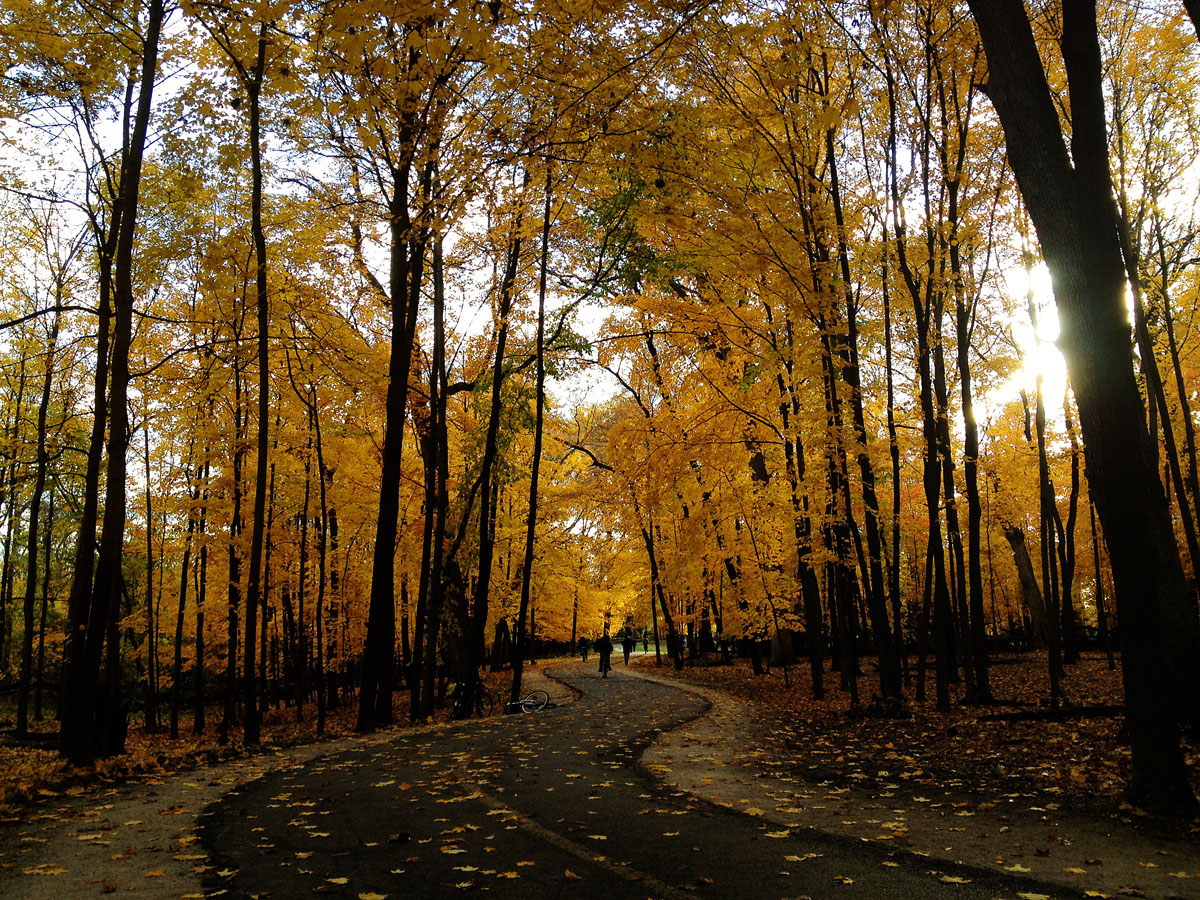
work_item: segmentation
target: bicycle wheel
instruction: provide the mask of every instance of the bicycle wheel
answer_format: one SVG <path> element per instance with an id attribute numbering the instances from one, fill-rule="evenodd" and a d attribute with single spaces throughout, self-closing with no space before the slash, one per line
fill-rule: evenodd
<path id="1" fill-rule="evenodd" d="M 522 711 L 530 712 L 539 711 L 545 708 L 549 702 L 549 694 L 545 691 L 539 690 L 535 690 L 521 700 L 520 704 Z"/>
<path id="2" fill-rule="evenodd" d="M 474 709 L 476 716 L 481 717 L 490 716 L 494 710 L 495 701 L 493 695 L 487 690 L 480 688 L 475 695 Z"/>

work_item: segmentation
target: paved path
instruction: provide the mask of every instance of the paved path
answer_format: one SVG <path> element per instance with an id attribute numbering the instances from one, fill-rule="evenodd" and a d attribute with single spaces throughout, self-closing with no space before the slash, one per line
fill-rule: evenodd
<path id="1" fill-rule="evenodd" d="M 16 828 L 0 829 L 0 898 L 70 900 L 107 893 L 122 897 L 261 897 L 438 898 L 485 891 L 489 897 L 642 898 L 961 898 L 1078 897 L 1086 890 L 1154 897 L 1198 897 L 1200 859 L 1190 845 L 1165 846 L 1124 832 L 1075 836 L 1086 823 L 1050 822 L 1043 811 L 981 810 L 937 794 L 922 804 L 902 791 L 871 794 L 805 782 L 756 749 L 760 726 L 726 696 L 656 682 L 618 664 L 610 679 L 599 679 L 591 665 L 565 664 L 550 673 L 579 692 L 574 701 L 562 684 L 549 686 L 560 706 L 536 715 L 503 716 L 265 755 L 151 785 L 129 785 L 80 797 L 52 798 Z"/>
<path id="2" fill-rule="evenodd" d="M 268 776 L 229 795 L 206 819 L 203 841 L 213 857 L 206 887 L 228 889 L 233 896 L 295 897 L 328 892 L 353 897 L 445 897 L 486 889 L 489 897 L 668 898 L 920 897 L 1015 898 L 1020 887 L 1006 875 L 938 864 L 886 845 L 808 831 L 767 819 L 762 810 L 733 810 L 692 796 L 658 777 L 638 761 L 658 736 L 703 715 L 710 704 L 701 696 L 639 677 L 620 665 L 609 679 L 601 679 L 589 668 L 574 666 L 552 673 L 582 693 L 578 700 L 538 715 L 497 717 L 457 728 L 333 754 L 304 767 Z"/>

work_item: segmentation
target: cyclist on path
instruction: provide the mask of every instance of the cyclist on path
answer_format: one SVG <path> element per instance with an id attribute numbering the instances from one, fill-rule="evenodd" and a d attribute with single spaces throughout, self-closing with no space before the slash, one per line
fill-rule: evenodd
<path id="1" fill-rule="evenodd" d="M 599 670 L 605 679 L 608 673 L 611 669 L 611 655 L 613 651 L 613 643 L 606 632 L 595 643 L 595 648 L 599 656 Z"/>

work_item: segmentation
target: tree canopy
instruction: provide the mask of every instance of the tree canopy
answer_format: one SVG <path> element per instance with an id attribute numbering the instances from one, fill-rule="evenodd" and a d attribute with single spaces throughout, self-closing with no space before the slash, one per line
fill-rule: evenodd
<path id="1" fill-rule="evenodd" d="M 1195 724 L 1200 493 L 1194 420 L 1200 47 L 1187 3 L 820 0 L 812 3 L 642 2 L 177 3 L 159 0 L 114 7 L 41 1 L 0 3 L 0 95 L 5 153 L 0 169 L 0 679 L 17 685 L 19 733 L 40 715 L 43 685 L 58 684 L 64 755 L 81 764 L 121 751 L 131 709 L 151 728 L 207 727 L 206 697 L 221 701 L 219 732 L 257 742 L 260 714 L 283 703 L 298 717 L 356 703 L 362 731 L 402 716 L 430 716 L 445 678 L 469 683 L 483 667 L 515 667 L 535 648 L 620 633 L 654 642 L 676 667 L 748 654 L 755 665 L 804 658 L 808 691 L 895 716 L 914 704 L 992 703 L 989 659 L 1014 647 L 1046 652 L 1052 706 L 1072 702 L 1071 665 L 1085 646 L 1120 650 L 1134 753 L 1133 799 L 1159 809 L 1193 809 L 1179 726 Z"/>

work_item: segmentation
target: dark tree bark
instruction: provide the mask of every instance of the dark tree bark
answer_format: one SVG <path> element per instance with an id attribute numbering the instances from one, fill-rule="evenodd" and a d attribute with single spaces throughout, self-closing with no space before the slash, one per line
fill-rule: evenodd
<path id="1" fill-rule="evenodd" d="M 197 576 L 196 643 L 194 666 L 195 693 L 193 715 L 193 733 L 198 735 L 203 733 L 205 722 L 206 683 L 205 678 L 205 604 L 207 592 L 208 546 L 206 535 L 207 529 L 207 505 L 209 494 L 211 467 L 209 458 L 210 448 L 205 446 L 203 470 L 201 476 L 202 504 L 198 514 L 197 532 L 200 540 L 199 569 Z"/>
<path id="2" fill-rule="evenodd" d="M 1035 409 L 1035 426 L 1038 467 L 1039 498 L 1040 546 L 1042 574 L 1042 590 L 1046 611 L 1046 640 L 1051 708 L 1057 708 L 1062 700 L 1063 661 L 1062 656 L 1060 620 L 1060 586 L 1057 559 L 1057 539 L 1054 522 L 1058 514 L 1054 487 L 1050 478 L 1045 435 L 1046 417 L 1043 393 L 1043 379 L 1039 373 L 1036 380 Z M 1033 327 L 1037 329 L 1037 318 L 1033 315 Z M 1030 310 L 1033 311 L 1032 291 L 1030 297 Z"/>
<path id="3" fill-rule="evenodd" d="M 859 469 L 866 530 L 868 568 L 863 567 L 863 579 L 871 625 L 879 666 L 880 692 L 884 700 L 898 706 L 903 699 L 899 658 L 887 609 L 887 588 L 883 573 L 883 554 L 874 466 L 871 458 L 866 428 L 858 360 L 858 329 L 849 251 L 836 158 L 833 129 L 828 129 L 825 136 L 826 155 L 830 176 L 830 193 L 837 229 L 837 256 L 845 291 L 843 301 L 846 311 L 846 343 L 842 357 L 842 378 L 849 387 L 856 457 Z"/>
<path id="4" fill-rule="evenodd" d="M 266 510 L 269 434 L 269 325 L 270 321 L 266 243 L 262 217 L 263 181 L 261 127 L 261 96 L 267 53 L 267 22 L 260 24 L 254 68 L 248 72 L 238 65 L 249 100 L 249 141 L 252 167 L 251 232 L 255 256 L 255 291 L 257 328 L 258 392 L 255 491 L 252 515 L 250 556 L 246 592 L 242 681 L 243 703 L 243 739 L 248 746 L 259 743 L 261 731 L 257 698 L 256 653 L 258 614 L 262 596 L 262 566 Z"/>
<path id="5" fill-rule="evenodd" d="M 552 165 L 547 161 L 539 270 L 536 351 L 534 446 L 531 467 L 523 567 L 521 574 L 521 591 L 516 630 L 510 702 L 517 703 L 521 697 L 521 684 L 525 655 L 532 642 L 532 633 L 526 638 L 526 621 L 529 609 L 537 523 L 539 479 L 541 463 L 545 401 L 545 314 L 552 205 Z"/>
<path id="6" fill-rule="evenodd" d="M 1195 721 L 1200 684 L 1197 669 L 1197 626 L 1164 494 L 1155 469 L 1144 407 L 1136 385 L 1125 299 L 1126 284 L 1107 151 L 1106 121 L 1094 0 L 1062 0 L 1062 46 L 1073 122 L 1069 153 L 1022 0 L 969 0 L 989 61 L 988 91 L 1005 131 L 1010 163 L 1033 221 L 1053 279 L 1062 328 L 1058 342 L 1066 358 L 1077 400 L 1091 492 L 1110 552 L 1119 617 L 1128 726 L 1134 763 L 1129 790 L 1132 801 L 1157 810 L 1192 813 L 1197 806 L 1179 744 L 1179 720 Z"/>
<path id="7" fill-rule="evenodd" d="M 886 258 L 882 267 L 882 285 L 884 324 L 886 383 L 887 403 L 887 425 L 890 455 L 892 491 L 891 534 L 892 558 L 889 570 L 889 592 L 891 599 L 895 642 L 900 660 L 903 678 L 906 685 L 910 683 L 908 656 L 905 647 L 901 619 L 900 575 L 901 567 L 901 538 L 900 515 L 901 502 L 900 453 L 895 416 L 895 403 L 891 303 Z M 886 223 L 883 228 L 883 242 L 886 247 L 889 240 Z"/>
<path id="8" fill-rule="evenodd" d="M 957 342 L 957 364 L 964 431 L 963 465 L 967 506 L 966 608 L 968 613 L 963 630 L 973 676 L 974 699 L 985 704 L 993 700 L 989 678 L 984 615 L 981 558 L 981 507 L 978 482 L 979 441 L 970 364 L 971 345 L 978 295 L 968 300 L 959 241 L 959 206 L 961 189 L 965 181 L 965 162 L 972 113 L 976 95 L 973 76 L 964 103 L 956 97 L 953 106 L 957 139 L 954 144 L 953 175 L 948 184 L 948 219 L 952 230 L 949 239 L 948 254 L 953 283 L 954 308 Z M 942 111 L 944 119 L 950 116 L 943 96 Z M 976 44 L 975 61 L 979 61 L 981 50 Z"/>
<path id="9" fill-rule="evenodd" d="M 200 501 L 201 487 L 201 471 L 196 471 L 196 484 L 191 488 L 188 515 L 188 522 L 181 565 L 180 585 L 174 639 L 174 657 L 172 673 L 171 706 L 169 716 L 169 735 L 173 740 L 179 737 L 178 721 L 183 687 L 183 638 L 191 557 L 197 522 L 197 507 Z M 188 465 L 192 464 L 191 456 L 192 452 L 189 448 Z M 189 482 L 192 474 L 189 468 L 187 475 Z"/>
<path id="10" fill-rule="evenodd" d="M 243 397 L 241 369 L 242 363 L 235 347 L 233 362 L 234 406 L 234 450 L 232 460 L 232 506 L 228 532 L 227 555 L 226 615 L 227 633 L 223 715 L 218 725 L 218 739 L 222 744 L 228 740 L 230 731 L 236 723 L 239 694 L 238 689 L 237 668 L 240 628 L 240 610 L 243 593 L 241 574 L 242 561 L 239 540 L 244 527 L 242 508 L 244 493 L 243 477 L 246 448 L 246 429 L 248 416 Z M 240 344 L 240 322 L 237 343 Z"/>
<path id="11" fill-rule="evenodd" d="M 314 638 L 316 650 L 316 691 L 317 713 L 316 734 L 324 734 L 328 701 L 328 692 L 326 656 L 326 637 L 325 606 L 327 575 L 329 509 L 325 474 L 326 470 L 319 414 L 319 407 L 315 388 L 310 388 L 310 412 L 315 438 L 319 492 L 320 520 L 318 534 L 318 578 L 314 625 Z M 387 701 L 390 712 L 390 681 Z M 387 649 L 390 655 L 390 641 Z"/>
<path id="12" fill-rule="evenodd" d="M 158 639 L 158 621 L 155 614 L 154 597 L 153 508 L 150 484 L 151 468 L 150 464 L 149 421 L 148 417 L 143 423 L 146 507 L 146 578 L 144 598 L 147 625 L 146 634 L 146 669 L 145 726 L 148 731 L 158 731 L 160 727 L 158 701 L 157 643 Z"/>
<path id="13" fill-rule="evenodd" d="M 660 575 L 654 544 L 653 531 L 654 527 L 652 521 L 650 526 L 641 528 L 644 543 L 646 547 L 650 564 L 652 589 L 658 600 L 667 631 L 668 651 L 672 657 L 675 669 L 681 671 L 683 667 L 683 657 L 674 620 L 669 607 Z"/>
<path id="14" fill-rule="evenodd" d="M 392 721 L 392 689 L 395 634 L 395 551 L 398 529 L 402 452 L 408 389 L 427 241 L 430 232 L 423 216 L 414 222 L 410 209 L 410 182 L 414 166 L 410 157 L 394 168 L 390 205 L 390 264 L 388 293 L 391 310 L 391 339 L 379 508 L 377 520 L 366 637 L 363 650 L 362 674 L 356 730 L 365 733 Z M 428 204 L 434 166 L 427 164 L 421 176 L 421 199 Z M 409 122 L 401 130 L 402 143 L 412 142 L 415 123 Z"/>
<path id="15" fill-rule="evenodd" d="M 110 644 L 106 694 L 103 704 L 97 704 L 101 660 L 119 602 L 126 507 L 126 451 L 129 439 L 128 416 L 129 353 L 133 330 L 134 301 L 132 259 L 143 156 L 147 138 L 158 57 L 158 46 L 164 15 L 164 0 L 149 0 L 143 43 L 137 108 L 122 165 L 119 200 L 120 222 L 113 263 L 113 292 L 114 320 L 108 408 L 108 457 L 104 522 L 91 597 L 86 611 L 80 607 L 74 626 L 86 619 L 81 658 L 71 673 L 68 703 L 64 704 L 63 752 L 75 765 L 89 765 L 94 761 L 97 743 L 103 755 L 124 750 L 125 717 L 120 695 L 120 678 L 117 648 Z M 96 414 L 103 419 L 102 407 L 97 407 Z"/>
<path id="16" fill-rule="evenodd" d="M 1098 635 L 1105 652 L 1109 670 L 1115 670 L 1116 666 L 1108 624 L 1107 612 L 1105 606 L 1105 592 L 1100 559 L 1100 546 L 1096 523 L 1095 509 L 1093 504 L 1089 503 L 1089 509 L 1093 549 L 1094 574 Z"/>
<path id="17" fill-rule="evenodd" d="M 1080 485 L 1080 449 L 1074 424 L 1069 405 L 1069 398 L 1065 398 L 1064 405 L 1065 422 L 1071 445 L 1071 483 L 1068 501 L 1068 517 L 1064 527 L 1056 508 L 1055 523 L 1057 532 L 1061 581 L 1061 629 L 1064 663 L 1077 663 L 1080 657 L 1079 644 L 1078 617 L 1075 609 L 1073 594 L 1076 559 L 1075 535 L 1078 513 L 1078 501 Z"/>
<path id="18" fill-rule="evenodd" d="M 83 499 L 76 536 L 71 586 L 68 599 L 67 628 L 60 688 L 60 701 L 69 696 L 69 687 L 79 683 L 85 672 L 85 652 L 95 561 L 100 479 L 107 419 L 107 399 L 112 322 L 113 261 L 116 253 L 123 207 L 118 193 L 112 204 L 112 212 L 106 228 L 97 214 L 89 216 L 97 246 L 98 292 L 98 319 L 93 384 L 93 418 L 86 460 Z M 70 756 L 73 747 L 79 752 L 82 743 L 91 741 L 91 710 L 81 710 L 72 702 L 60 702 L 62 716 L 60 748 L 64 756 Z M 123 124 L 127 126 L 132 100 L 132 84 L 126 94 Z"/>
<path id="19" fill-rule="evenodd" d="M 447 595 L 447 567 L 454 559 L 447 560 L 444 547 L 448 509 L 448 455 L 446 421 L 445 327 L 444 263 L 441 234 L 434 236 L 432 268 L 434 295 L 434 330 L 429 382 L 429 420 L 422 438 L 426 483 L 426 542 L 422 553 L 424 602 L 421 611 L 420 639 L 421 643 L 420 667 L 417 673 L 418 691 L 413 697 L 422 718 L 433 713 L 438 639 Z M 462 682 L 474 679 L 477 675 L 468 645 L 463 670 L 456 672 L 455 677 Z M 471 629 L 466 610 L 455 610 L 461 622 L 467 622 L 468 642 Z M 465 600 L 465 592 L 455 591 L 453 597 Z"/>
<path id="20" fill-rule="evenodd" d="M 1005 536 L 1011 546 L 1026 609 L 1033 624 L 1035 641 L 1036 646 L 1046 646 L 1048 625 L 1046 608 L 1029 553 L 1023 530 L 1016 526 L 1005 524 L 1003 528 Z"/>
<path id="21" fill-rule="evenodd" d="M 50 600 L 52 539 L 54 516 L 54 489 L 51 485 L 47 500 L 47 511 L 43 552 L 45 563 L 42 573 L 42 600 L 40 610 L 36 663 L 34 705 L 34 720 L 40 722 L 43 718 L 43 696 L 45 665 L 45 641 L 48 612 Z"/>
<path id="22" fill-rule="evenodd" d="M 522 227 L 524 206 L 518 209 L 507 246 L 505 264 L 499 288 L 497 315 L 498 319 L 495 355 L 492 366 L 491 403 L 480 475 L 479 564 L 473 599 L 473 614 L 469 647 L 471 670 L 477 672 L 483 653 L 489 604 L 489 594 L 494 547 L 493 471 L 497 459 L 502 400 L 502 388 L 505 371 L 505 351 L 508 334 L 510 313 L 522 248 Z M 528 172 L 523 180 L 528 184 Z"/>
<path id="23" fill-rule="evenodd" d="M 37 438 L 34 483 L 30 499 L 27 550 L 27 570 L 23 610 L 24 631 L 21 646 L 21 661 L 19 678 L 16 729 L 18 736 L 28 735 L 28 708 L 33 679 L 33 655 L 34 621 L 38 568 L 40 507 L 47 480 L 49 461 L 47 442 L 47 421 L 53 380 L 61 314 L 56 311 L 46 341 L 44 374 L 37 416 Z M 61 289 L 56 293 L 55 302 L 60 302 Z M 48 569 L 50 559 L 47 554 L 46 565 Z"/>
<path id="24" fill-rule="evenodd" d="M 303 708 L 309 697 L 310 656 L 306 607 L 308 581 L 310 512 L 312 497 L 312 412 L 308 409 L 307 424 L 308 433 L 306 451 L 304 457 L 304 489 L 300 518 L 298 564 L 296 645 L 294 649 L 299 666 L 298 676 L 296 682 L 296 722 L 303 721 Z"/>

